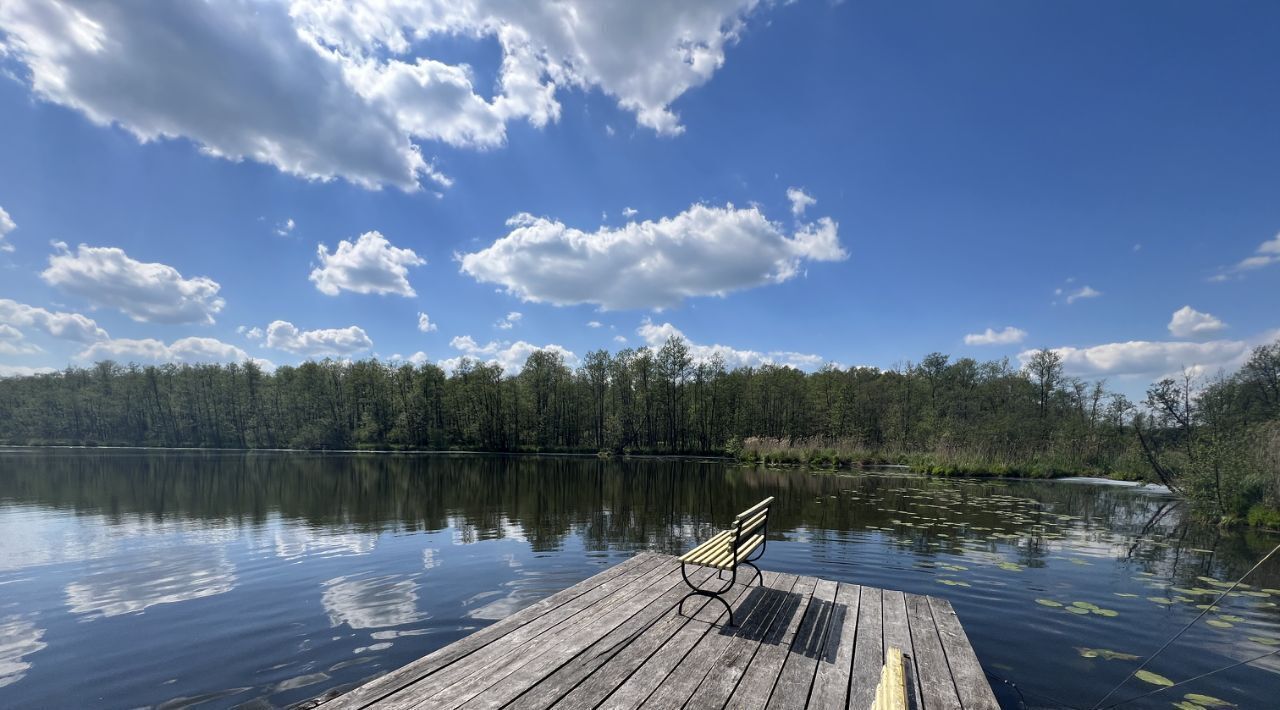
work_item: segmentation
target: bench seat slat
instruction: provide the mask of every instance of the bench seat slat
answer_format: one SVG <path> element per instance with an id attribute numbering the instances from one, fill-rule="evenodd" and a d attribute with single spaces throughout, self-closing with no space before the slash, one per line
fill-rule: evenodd
<path id="1" fill-rule="evenodd" d="M 767 523 L 769 510 L 774 498 L 770 497 L 736 516 L 734 528 L 720 532 L 687 552 L 678 558 L 679 562 L 725 570 L 734 569 L 765 541 L 763 530 Z"/>
<path id="2" fill-rule="evenodd" d="M 765 508 L 769 507 L 774 500 L 774 497 L 770 497 L 765 499 L 748 509 L 737 515 L 735 519 L 740 519 L 749 517 Z"/>
<path id="3" fill-rule="evenodd" d="M 721 548 L 726 547 L 731 544 L 732 536 L 732 531 L 723 531 L 697 546 L 680 557 L 680 561 L 689 562 L 697 562 L 702 559 L 710 556 Z"/>
<path id="4" fill-rule="evenodd" d="M 748 536 L 759 528 L 763 526 L 767 519 L 768 511 L 764 510 L 741 524 L 741 535 Z"/>
<path id="5" fill-rule="evenodd" d="M 753 551 L 763 543 L 764 539 L 763 535 L 756 534 L 738 547 L 737 552 L 737 557 L 739 561 L 743 560 Z"/>

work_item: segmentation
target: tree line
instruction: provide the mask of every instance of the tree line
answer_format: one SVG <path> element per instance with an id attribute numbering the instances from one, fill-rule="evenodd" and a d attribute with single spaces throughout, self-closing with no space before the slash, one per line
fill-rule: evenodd
<path id="1" fill-rule="evenodd" d="M 1207 382 L 1199 381 L 1188 372 L 1179 378 L 1166 378 L 1152 385 L 1147 392 L 1145 411 L 1137 413 L 1132 421 L 1138 443 L 1153 473 L 1165 484 L 1188 499 L 1205 514 L 1223 521 L 1246 520 L 1254 524 L 1280 529 L 1280 341 L 1255 348 L 1251 356 L 1234 375 L 1220 374 Z"/>
<path id="2" fill-rule="evenodd" d="M 1068 376 L 1054 350 L 1036 351 L 1021 368 L 1004 359 L 985 362 L 935 353 L 891 369 L 825 367 L 811 373 L 780 365 L 727 367 L 723 359 L 695 360 L 683 339 L 671 338 L 661 347 L 589 352 L 576 368 L 552 351 L 533 352 L 518 374 L 507 375 L 498 364 L 465 359 L 448 374 L 437 365 L 359 361 L 310 361 L 268 372 L 253 363 L 140 366 L 104 361 L 87 368 L 0 380 L 0 442 L 15 444 L 67 444 L 237 448 L 372 449 L 701 454 L 730 454 L 754 461 L 823 463 L 900 462 L 938 473 L 998 473 L 1044 475 L 1094 473 L 1131 478 L 1159 474 L 1192 497 L 1207 495 L 1183 477 L 1216 476 L 1214 499 L 1227 487 L 1222 471 L 1258 467 L 1250 452 L 1265 450 L 1270 425 L 1280 419 L 1280 343 L 1259 347 L 1240 371 L 1202 386 L 1190 380 L 1156 382 L 1144 402 L 1134 402 L 1099 383 Z"/>

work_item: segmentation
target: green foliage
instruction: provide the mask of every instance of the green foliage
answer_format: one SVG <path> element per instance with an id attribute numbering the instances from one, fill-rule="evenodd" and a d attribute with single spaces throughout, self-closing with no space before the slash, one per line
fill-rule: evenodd
<path id="1" fill-rule="evenodd" d="M 1246 520 L 1248 524 L 1252 526 L 1276 530 L 1280 530 L 1280 510 L 1275 509 L 1260 503 L 1251 506 L 1246 515 Z"/>
<path id="2" fill-rule="evenodd" d="M 1231 377 L 1221 375 L 1201 388 L 1189 373 L 1180 380 L 1164 379 L 1148 390 L 1147 402 L 1153 425 L 1143 436 L 1152 452 L 1152 466 L 1190 501 L 1201 516 L 1227 523 L 1246 521 L 1254 525 L 1275 526 L 1280 512 L 1280 343 L 1256 348 L 1244 366 Z"/>
<path id="3" fill-rule="evenodd" d="M 773 365 L 728 369 L 719 357 L 697 362 L 684 341 L 674 337 L 661 347 L 591 352 L 573 369 L 555 352 L 535 351 L 518 374 L 508 375 L 497 365 L 464 359 L 448 374 L 438 366 L 358 362 L 310 362 L 266 372 L 254 364 L 135 366 L 104 362 L 58 373 L 0 380 L 0 442 L 15 444 L 84 444 L 181 447 L 406 450 L 469 450 L 611 454 L 668 453 L 726 454 L 746 463 L 828 468 L 896 464 L 943 476 L 1049 477 L 1096 474 L 1133 480 L 1153 478 L 1152 462 L 1206 514 L 1220 518 L 1262 519 L 1254 507 L 1280 511 L 1280 345 L 1259 348 L 1240 373 L 1193 394 L 1189 381 L 1164 380 L 1151 388 L 1147 413 L 1138 418 L 1125 398 L 1064 374 L 1060 358 L 1052 352 L 1035 352 L 1021 370 L 1005 360 L 982 362 L 935 353 L 891 370 L 826 366 L 814 373 Z M 1140 447 L 1133 422 L 1140 421 L 1149 450 Z"/>

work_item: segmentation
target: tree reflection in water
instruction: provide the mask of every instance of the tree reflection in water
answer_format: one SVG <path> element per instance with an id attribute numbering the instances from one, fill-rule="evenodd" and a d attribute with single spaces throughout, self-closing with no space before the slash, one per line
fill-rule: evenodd
<path id="1" fill-rule="evenodd" d="M 165 687 L 183 661 L 159 658 L 130 669 L 136 683 L 115 690 L 128 705 L 185 697 L 216 697 L 229 704 L 258 698 L 277 705 L 294 702 L 407 662 L 641 549 L 678 553 L 728 524 L 737 512 L 773 495 L 767 568 L 946 597 L 954 603 L 983 662 L 1024 685 L 1064 697 L 1099 695 L 1126 670 L 1122 662 L 1079 656 L 1078 648 L 1140 654 L 1160 645 L 1162 630 L 1188 621 L 1205 601 L 1206 580 L 1233 580 L 1276 542 L 1272 535 L 1192 525 L 1172 498 L 1115 487 L 1049 482 L 934 480 L 890 472 L 842 474 L 742 467 L 706 460 L 442 455 L 100 450 L 0 450 L 0 532 L 8 531 L 0 581 L 45 580 L 65 590 L 60 611 L 82 627 L 149 628 L 142 617 L 177 609 L 174 644 L 186 644 L 185 633 L 223 634 L 221 681 L 198 676 Z M 1253 638 L 1280 638 L 1280 591 L 1280 564 L 1261 569 L 1249 591 L 1225 601 L 1220 626 L 1189 638 L 1202 653 L 1178 655 L 1166 675 L 1186 678 L 1252 650 Z M 42 652 L 59 620 L 33 600 L 0 642 L 0 673 L 18 699 L 42 698 L 45 691 Z M 1083 601 L 1115 615 L 1066 613 L 1038 600 L 1065 605 Z M 36 612 L 48 633 L 31 625 Z M 1231 682 L 1258 685 L 1253 675 Z"/>

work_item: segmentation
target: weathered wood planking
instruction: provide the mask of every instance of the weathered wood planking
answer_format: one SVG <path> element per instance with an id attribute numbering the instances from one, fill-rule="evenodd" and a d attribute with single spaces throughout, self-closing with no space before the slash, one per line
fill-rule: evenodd
<path id="1" fill-rule="evenodd" d="M 888 647 L 903 651 L 912 707 L 928 710 L 992 710 L 999 708 L 978 660 L 950 604 L 945 600 L 814 578 L 768 572 L 751 586 L 736 585 L 725 595 L 740 625 L 728 628 L 724 606 L 698 596 L 685 601 L 683 616 L 675 608 L 685 593 L 675 557 L 644 553 L 552 596 L 398 670 L 375 679 L 322 705 L 325 710 L 436 708 L 633 708 L 642 707 L 825 708 L 869 708 Z M 702 581 L 714 573 L 703 568 L 691 574 Z"/>

